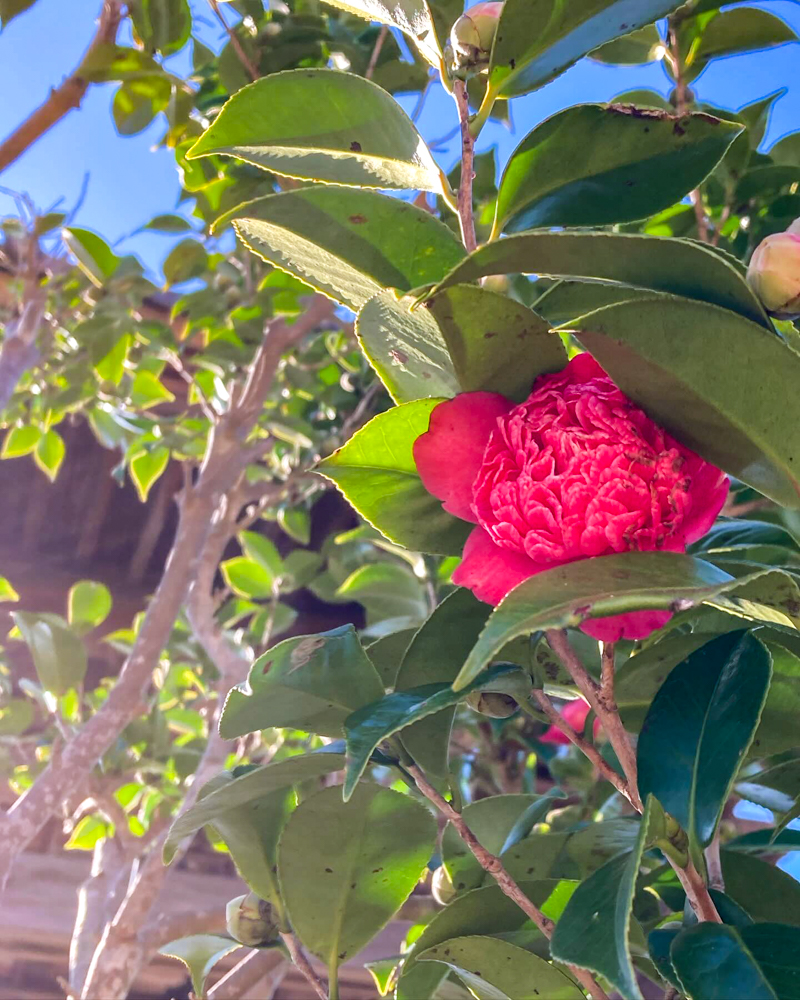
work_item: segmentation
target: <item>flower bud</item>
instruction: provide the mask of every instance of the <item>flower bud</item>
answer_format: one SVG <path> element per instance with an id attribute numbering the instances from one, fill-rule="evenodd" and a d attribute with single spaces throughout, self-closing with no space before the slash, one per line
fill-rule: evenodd
<path id="1" fill-rule="evenodd" d="M 514 714 L 518 708 L 517 701 L 509 695 L 497 692 L 472 692 L 465 700 L 472 709 L 480 714 L 491 718 L 502 719 L 507 718 Z"/>
<path id="2" fill-rule="evenodd" d="M 771 235 L 765 238 L 756 249 L 748 266 L 747 279 L 752 289 L 769 312 L 781 318 L 791 318 L 800 314 L 800 218 L 785 232 Z"/>
<path id="3" fill-rule="evenodd" d="M 226 908 L 226 926 L 230 935 L 245 946 L 254 947 L 270 944 L 278 940 L 279 928 L 271 904 L 252 892 L 230 900 Z"/>
<path id="4" fill-rule="evenodd" d="M 498 22 L 503 6 L 503 2 L 482 2 L 471 7 L 456 21 L 451 30 L 450 41 L 452 48 L 452 62 L 454 71 L 462 70 L 477 69 L 488 65 Z"/>
<path id="5" fill-rule="evenodd" d="M 452 881 L 444 865 L 442 865 L 434 871 L 432 879 L 431 889 L 434 899 L 441 905 L 445 906 L 455 897 L 456 891 Z"/>

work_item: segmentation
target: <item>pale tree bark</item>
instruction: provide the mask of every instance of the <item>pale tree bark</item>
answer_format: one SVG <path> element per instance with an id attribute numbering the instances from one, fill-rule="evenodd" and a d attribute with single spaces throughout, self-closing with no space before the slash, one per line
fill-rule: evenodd
<path id="1" fill-rule="evenodd" d="M 271 1000 L 291 966 L 282 954 L 275 950 L 253 950 L 211 988 L 208 992 L 208 1000 L 265 1000 Z"/>

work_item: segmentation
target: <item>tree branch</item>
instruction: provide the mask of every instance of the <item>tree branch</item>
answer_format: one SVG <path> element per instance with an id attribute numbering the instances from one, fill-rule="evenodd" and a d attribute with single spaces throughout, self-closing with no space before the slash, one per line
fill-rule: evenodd
<path id="1" fill-rule="evenodd" d="M 454 97 L 458 110 L 462 143 L 461 174 L 457 202 L 462 241 L 468 253 L 474 251 L 477 246 L 473 212 L 474 147 L 476 142 L 470 132 L 469 123 L 469 103 L 465 82 L 457 79 L 454 83 Z"/>
<path id="2" fill-rule="evenodd" d="M 9 136 L 0 145 L 0 173 L 17 160 L 23 153 L 73 109 L 80 107 L 83 98 L 90 85 L 83 69 L 90 57 L 100 46 L 114 44 L 121 19 L 122 0 L 104 0 L 96 33 L 79 66 L 59 87 L 52 89 L 47 99 Z"/>
<path id="3" fill-rule="evenodd" d="M 312 967 L 299 942 L 293 933 L 282 933 L 281 938 L 288 949 L 295 965 L 321 1000 L 328 1000 L 328 992 Z"/>
<path id="4" fill-rule="evenodd" d="M 291 967 L 281 952 L 276 949 L 265 950 L 253 950 L 218 981 L 208 992 L 208 1000 L 239 1000 L 253 997 L 252 989 L 263 979 L 269 977 L 270 985 L 267 996 L 271 996 Z"/>
<path id="5" fill-rule="evenodd" d="M 217 0 L 209 0 L 209 4 L 212 10 L 227 34 L 239 60 L 253 82 L 257 81 L 260 77 L 260 72 L 250 59 L 234 29 L 229 26 L 224 16 L 219 8 Z"/>
<path id="6" fill-rule="evenodd" d="M 453 826 L 481 866 L 497 883 L 500 888 L 528 917 L 549 941 L 555 926 L 554 922 L 544 915 L 524 893 L 505 868 L 500 858 L 492 854 L 482 846 L 461 815 L 427 780 L 416 764 L 407 764 L 403 767 L 413 779 L 419 790 Z M 607 995 L 588 971 L 569 965 L 570 971 L 595 1000 L 608 1000 Z"/>

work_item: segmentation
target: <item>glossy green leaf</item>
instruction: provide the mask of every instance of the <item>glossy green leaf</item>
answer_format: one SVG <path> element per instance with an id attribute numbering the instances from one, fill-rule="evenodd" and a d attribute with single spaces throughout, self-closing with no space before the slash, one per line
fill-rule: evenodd
<path id="1" fill-rule="evenodd" d="M 273 74 L 243 88 L 229 100 L 219 115 L 186 155 L 190 159 L 213 154 L 231 155 L 278 174 L 353 186 L 392 189 L 415 189 L 443 193 L 447 182 L 404 110 L 384 90 L 362 77 L 329 69 L 297 69 Z"/>
<path id="2" fill-rule="evenodd" d="M 159 953 L 179 960 L 187 967 L 192 981 L 192 989 L 197 997 L 205 997 L 205 981 L 214 966 L 221 958 L 243 946 L 231 938 L 208 934 L 200 934 L 182 938 L 165 945 L 160 949 Z"/>
<path id="3" fill-rule="evenodd" d="M 800 929 L 776 923 L 766 923 L 739 928 L 702 922 L 695 927 L 685 929 L 677 936 L 670 949 L 672 962 L 684 990 L 692 996 L 710 1000 L 727 1000 L 732 997 L 746 997 L 750 1000 L 786 1000 L 800 995 Z"/>
<path id="4" fill-rule="evenodd" d="M 439 326 L 454 368 L 459 392 L 470 392 L 483 390 L 500 393 L 516 401 L 522 401 L 529 395 L 535 378 L 541 374 L 560 371 L 566 364 L 567 359 L 561 339 L 550 331 L 550 324 L 518 302 L 488 289 L 465 284 L 452 287 L 428 300 L 425 305 Z"/>
<path id="5" fill-rule="evenodd" d="M 246 681 L 230 690 L 220 719 L 219 730 L 224 739 L 232 739 L 249 732 L 277 726 L 297 728 L 327 736 L 340 737 L 345 719 L 357 708 L 381 698 L 384 688 L 352 625 L 346 625 L 318 635 L 294 637 L 283 641 L 255 661 Z"/>
<path id="6" fill-rule="evenodd" d="M 503 231 L 515 232 L 538 227 L 561 226 L 596 226 L 642 219 L 670 206 L 694 188 L 710 173 L 743 127 L 702 114 L 675 116 L 654 109 L 612 104 L 604 105 L 585 104 L 563 110 L 534 128 L 512 154 L 500 182 L 493 236 Z"/>
<path id="7" fill-rule="evenodd" d="M 644 27 L 609 42 L 590 53 L 590 58 L 599 62 L 617 65 L 640 65 L 657 60 L 663 47 L 662 39 L 655 24 L 649 24 Z"/>
<path id="8" fill-rule="evenodd" d="M 491 607 L 480 601 L 466 588 L 459 588 L 442 601 L 419 630 L 408 647 L 396 677 L 395 690 L 403 691 L 434 683 L 452 683 L 463 661 L 476 641 L 491 611 Z M 417 722 L 403 730 L 401 740 L 412 757 L 426 773 L 443 779 L 448 772 L 450 734 L 455 713 L 454 706 Z"/>
<path id="9" fill-rule="evenodd" d="M 232 219 L 242 241 L 261 258 L 303 280 L 321 292 L 355 310 L 388 286 L 405 291 L 437 280 L 464 257 L 464 250 L 452 231 L 432 215 L 410 203 L 372 191 L 323 185 L 271 195 L 239 206 L 215 222 L 215 228 Z"/>
<path id="10" fill-rule="evenodd" d="M 441 963 L 454 972 L 477 1000 L 534 1000 L 545 997 L 549 1000 L 582 1000 L 584 994 L 577 985 L 562 972 L 544 960 L 517 946 L 498 938 L 483 936 L 466 936 L 445 941 L 421 953 L 417 960 L 422 963 L 432 961 Z"/>
<path id="11" fill-rule="evenodd" d="M 272 584 L 283 575 L 285 569 L 283 561 L 273 541 L 265 535 L 251 530 L 239 532 L 237 539 L 248 559 L 257 562 L 269 578 Z"/>
<path id="12" fill-rule="evenodd" d="M 494 884 L 459 895 L 443 910 L 434 916 L 414 944 L 403 965 L 396 991 L 396 1000 L 418 1000 L 422 997 L 433 996 L 445 972 L 434 963 L 417 963 L 419 955 L 445 941 L 468 935 L 508 935 L 524 929 L 528 940 L 544 945 L 546 954 L 546 945 L 537 929 L 518 906 L 503 893 L 499 886 Z M 528 880 L 518 882 L 523 892 L 550 920 L 558 920 L 576 887 L 576 882 L 564 880 Z"/>
<path id="13" fill-rule="evenodd" d="M 275 592 L 275 579 L 259 561 L 246 557 L 234 557 L 221 563 L 219 568 L 227 586 L 237 595 L 252 599 L 262 599 L 271 597 Z"/>
<path id="14" fill-rule="evenodd" d="M 800 419 L 800 398 L 789 389 L 800 376 L 800 356 L 774 335 L 730 311 L 670 296 L 653 297 L 602 308 L 570 324 L 582 342 L 624 392 L 642 406 L 649 416 L 687 446 L 777 502 L 793 508 L 800 506 L 798 472 L 800 457 L 795 436 L 785 432 Z"/>
<path id="15" fill-rule="evenodd" d="M 170 829 L 163 851 L 164 863 L 169 864 L 182 840 L 235 809 L 245 806 L 271 793 L 300 783 L 318 778 L 344 768 L 345 758 L 344 752 L 323 748 L 322 750 L 287 758 L 254 768 L 239 776 L 222 782 L 175 820 Z"/>
<path id="16" fill-rule="evenodd" d="M 0 458 L 7 459 L 23 456 L 34 452 L 42 436 L 42 432 L 39 427 L 31 425 L 13 427 L 6 432 L 3 442 L 2 452 L 0 454 Z"/>
<path id="17" fill-rule="evenodd" d="M 575 627 L 588 618 L 608 616 L 633 610 L 689 607 L 736 585 L 737 581 L 711 564 L 680 554 L 636 552 L 578 561 L 540 573 L 516 587 L 495 610 L 455 681 L 457 690 L 468 684 L 491 658 L 497 655 L 504 645 L 520 635 L 544 629 Z"/>
<path id="18" fill-rule="evenodd" d="M 482 673 L 462 691 L 454 692 L 449 683 L 427 684 L 421 687 L 396 691 L 360 708 L 347 718 L 344 725 L 347 739 L 347 766 L 344 792 L 346 799 L 351 796 L 373 752 L 383 740 L 418 721 L 455 705 L 470 692 L 483 690 L 501 692 L 520 699 L 528 696 L 531 686 L 530 677 L 520 668 L 507 664 L 499 664 Z"/>
<path id="19" fill-rule="evenodd" d="M 169 462 L 170 454 L 169 449 L 162 447 L 156 447 L 149 451 L 142 451 L 130 461 L 129 469 L 130 475 L 141 501 L 145 503 L 152 487 L 164 472 Z"/>
<path id="20" fill-rule="evenodd" d="M 71 587 L 68 594 L 68 621 L 70 625 L 90 629 L 99 625 L 106 619 L 112 608 L 112 599 L 110 591 L 104 584 L 95 581 L 81 580 Z"/>
<path id="21" fill-rule="evenodd" d="M 53 613 L 12 612 L 12 617 L 30 651 L 39 681 L 45 690 L 56 695 L 62 695 L 83 681 L 87 668 L 87 654 L 83 642 L 61 617 Z"/>
<path id="22" fill-rule="evenodd" d="M 420 399 L 394 408 L 375 417 L 343 446 L 317 466 L 318 471 L 336 484 L 345 497 L 365 519 L 389 539 L 414 551 L 443 554 L 460 554 L 471 527 L 443 511 L 441 503 L 425 490 L 417 472 L 413 456 L 413 444 L 418 436 L 427 431 L 431 412 L 441 399 Z"/>
<path id="23" fill-rule="evenodd" d="M 45 474 L 51 482 L 55 481 L 65 457 L 66 449 L 63 439 L 55 429 L 51 428 L 40 437 L 33 452 L 34 462 Z"/>
<path id="24" fill-rule="evenodd" d="M 304 800 L 292 815 L 280 840 L 278 865 L 281 888 L 293 929 L 307 948 L 333 969 L 353 956 L 377 934 L 413 890 L 430 857 L 436 837 L 436 823 L 431 813 L 420 803 L 403 794 L 372 784 L 359 785 L 350 804 L 343 802 L 339 787 L 327 788 Z"/>
<path id="25" fill-rule="evenodd" d="M 588 284 L 583 287 L 588 294 L 601 295 L 612 293 L 630 299 L 638 296 L 618 284 L 668 293 L 711 303 L 729 309 L 770 328 L 762 307 L 739 270 L 725 259 L 702 244 L 688 240 L 631 234 L 571 232 L 530 232 L 504 238 L 481 247 L 462 262 L 438 285 L 434 292 L 459 283 L 476 281 L 486 276 L 514 272 L 550 277 L 584 279 Z M 558 288 L 542 297 L 545 302 Z M 598 308 L 606 303 L 602 301 L 588 308 Z M 569 318 L 581 314 L 571 311 Z"/>
<path id="26" fill-rule="evenodd" d="M 88 230 L 72 227 L 61 230 L 65 244 L 74 256 L 80 268 L 97 287 L 102 287 L 109 278 L 113 275 L 120 263 L 120 258 L 116 256 L 106 242 L 96 234 Z"/>
<path id="27" fill-rule="evenodd" d="M 722 867 L 726 893 L 748 913 L 756 923 L 774 920 L 776 915 L 780 915 L 781 921 L 800 928 L 800 882 L 774 865 L 758 858 L 741 852 L 723 849 L 721 853 Z"/>
<path id="28" fill-rule="evenodd" d="M 737 772 L 756 731 L 771 677 L 771 657 L 763 644 L 747 632 L 739 631 L 717 637 L 691 654 L 671 672 L 655 697 L 643 724 L 637 745 L 638 784 L 642 799 L 652 793 L 689 833 L 691 842 L 703 847 L 711 841 Z M 670 768 L 663 767 L 666 756 L 670 761 Z"/>
<path id="29" fill-rule="evenodd" d="M 297 507 L 281 507 L 278 512 L 277 520 L 280 527 L 288 536 L 301 545 L 309 545 L 311 536 L 311 520 L 308 512 L 305 508 Z"/>
<path id="30" fill-rule="evenodd" d="M 411 310 L 415 300 L 410 296 L 399 296 L 394 289 L 388 288 L 377 294 L 362 307 L 356 319 L 356 332 L 362 350 L 395 402 L 402 403 L 433 396 L 452 397 L 459 391 L 459 385 L 443 334 L 435 318 L 425 309 Z"/>
<path id="31" fill-rule="evenodd" d="M 324 0 L 330 5 L 344 10 L 356 16 L 398 28 L 415 42 L 421 53 L 430 63 L 438 68 L 441 60 L 441 53 L 437 40 L 430 5 L 423 0 Z"/>
<path id="32" fill-rule="evenodd" d="M 558 922 L 551 940 L 551 954 L 556 960 L 591 970 L 602 975 L 628 1000 L 642 1000 L 633 965 L 629 941 L 634 893 L 643 852 L 654 840 L 663 835 L 663 811 L 656 801 L 649 797 L 642 817 L 639 835 L 634 849 L 610 860 L 579 885 Z"/>
<path id="33" fill-rule="evenodd" d="M 579 4 L 565 0 L 506 0 L 498 27 L 489 70 L 489 86 L 494 93 L 508 97 L 523 94 L 540 87 L 561 73 L 584 55 L 612 40 L 657 20 L 679 6 L 674 0 L 586 0 Z"/>

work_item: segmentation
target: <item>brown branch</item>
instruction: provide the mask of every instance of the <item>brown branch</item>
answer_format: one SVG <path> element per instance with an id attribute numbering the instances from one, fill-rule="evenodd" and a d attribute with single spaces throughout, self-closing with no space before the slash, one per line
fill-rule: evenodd
<path id="1" fill-rule="evenodd" d="M 57 88 L 52 89 L 47 99 L 9 136 L 0 145 L 0 173 L 17 160 L 24 152 L 72 110 L 79 107 L 91 83 L 85 74 L 84 67 L 99 47 L 115 43 L 121 18 L 121 0 L 104 0 L 95 36 L 76 70 Z"/>
<path id="2" fill-rule="evenodd" d="M 367 68 L 365 72 L 365 78 L 371 81 L 383 46 L 388 33 L 388 25 L 382 25 L 371 54 Z"/>
<path id="3" fill-rule="evenodd" d="M 483 869 L 496 881 L 502 892 L 516 904 L 536 926 L 546 939 L 551 939 L 555 923 L 544 915 L 524 893 L 505 868 L 501 859 L 484 848 L 458 811 L 429 783 L 420 769 L 414 764 L 404 764 L 405 769 L 415 782 L 419 790 L 453 826 Z M 608 1000 L 607 995 L 589 972 L 574 966 L 567 966 L 573 975 L 589 993 L 593 1000 Z"/>
<path id="4" fill-rule="evenodd" d="M 469 103 L 465 82 L 456 79 L 453 92 L 459 115 L 459 120 L 462 143 L 461 174 L 457 202 L 462 241 L 468 253 L 474 251 L 477 246 L 473 212 L 474 147 L 476 142 L 470 132 L 469 123 Z"/>
<path id="5" fill-rule="evenodd" d="M 270 997 L 291 966 L 280 951 L 276 949 L 268 950 L 253 950 L 220 979 L 207 993 L 208 1000 L 238 1000 L 253 996 L 252 989 L 263 979 L 269 976 L 270 988 L 266 995 Z"/>
<path id="6" fill-rule="evenodd" d="M 709 887 L 723 892 L 725 887 L 720 854 L 720 836 L 718 830 L 711 842 L 705 851 L 705 857 L 708 875 Z"/>
<path id="7" fill-rule="evenodd" d="M 282 933 L 281 938 L 288 949 L 295 965 L 321 1000 L 327 1000 L 328 992 L 312 967 L 299 942 L 293 933 Z"/>
<path id="8" fill-rule="evenodd" d="M 212 10 L 227 34 L 239 60 L 253 82 L 257 81 L 260 77 L 260 72 L 250 59 L 234 29 L 229 26 L 218 5 L 217 0 L 208 0 L 210 6 Z"/>

